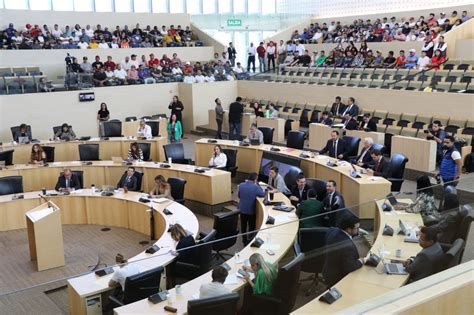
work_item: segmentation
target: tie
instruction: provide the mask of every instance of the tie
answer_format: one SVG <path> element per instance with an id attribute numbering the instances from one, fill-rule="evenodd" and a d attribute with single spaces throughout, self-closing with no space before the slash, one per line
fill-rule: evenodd
<path id="1" fill-rule="evenodd" d="M 338 140 L 334 141 L 334 157 L 337 157 L 337 141 Z"/>
<path id="2" fill-rule="evenodd" d="M 364 157 L 367 152 L 367 148 L 366 150 L 364 150 L 362 154 L 361 153 L 360 157 L 357 162 L 362 162 Z"/>
<path id="3" fill-rule="evenodd" d="M 380 167 L 380 160 L 378 160 L 375 170 L 376 171 L 378 172 Z"/>
<path id="4" fill-rule="evenodd" d="M 66 179 L 66 188 L 69 188 L 70 186 L 69 179 Z"/>

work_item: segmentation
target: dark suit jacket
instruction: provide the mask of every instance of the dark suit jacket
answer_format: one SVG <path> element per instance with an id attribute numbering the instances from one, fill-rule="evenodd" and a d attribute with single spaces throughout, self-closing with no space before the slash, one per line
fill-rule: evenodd
<path id="1" fill-rule="evenodd" d="M 55 188 L 55 190 L 59 192 L 60 188 L 66 188 L 66 180 L 64 176 L 62 174 L 60 177 L 59 175 Z M 70 188 L 79 189 L 81 189 L 79 178 L 77 176 L 71 175 L 70 184 L 69 183 Z"/>
<path id="2" fill-rule="evenodd" d="M 194 239 L 192 235 L 188 235 L 188 236 L 181 238 L 176 247 L 176 249 L 179 253 L 177 260 L 182 262 L 196 264 L 198 260 L 197 253 L 196 249 L 194 247 L 190 249 L 184 250 L 185 248 L 194 246 L 196 244 Z"/>
<path id="3" fill-rule="evenodd" d="M 298 201 L 296 202 L 292 201 L 292 204 L 296 206 L 302 202 L 302 201 L 307 200 L 307 195 L 309 190 L 309 186 L 305 186 L 301 195 L 300 196 L 299 191 L 297 185 L 293 185 L 291 189 L 291 196 L 294 196 L 298 198 Z"/>
<path id="4" fill-rule="evenodd" d="M 371 119 L 370 119 L 367 124 L 367 127 L 368 131 L 375 132 L 377 131 L 377 126 L 375 122 Z M 362 120 L 358 128 L 358 129 L 363 130 L 364 130 L 364 128 L 365 122 L 363 121 Z"/>
<path id="5" fill-rule="evenodd" d="M 323 208 L 325 213 L 328 213 L 323 217 L 325 226 L 335 226 L 338 221 L 338 217 L 341 217 L 346 211 L 341 211 L 331 212 L 331 211 L 345 208 L 345 202 L 343 196 L 336 190 L 333 195 L 327 194 L 323 201 Z"/>
<path id="6" fill-rule="evenodd" d="M 367 168 L 368 167 L 373 165 L 373 160 L 371 156 L 372 147 L 371 147 L 367 149 L 363 148 L 360 153 L 353 162 L 353 163 L 357 163 L 363 154 L 365 154 L 364 155 L 361 162 L 363 163 L 363 167 Z"/>
<path id="7" fill-rule="evenodd" d="M 347 123 L 347 125 L 345 120 L 344 119 L 342 123 L 345 124 L 345 129 L 348 130 L 357 130 L 358 128 L 358 124 L 356 120 L 352 118 Z"/>
<path id="8" fill-rule="evenodd" d="M 410 275 L 410 282 L 413 282 L 429 276 L 441 271 L 444 263 L 444 259 L 445 255 L 441 246 L 437 241 L 436 243 L 429 247 L 424 249 L 420 252 L 417 255 L 413 260 L 413 262 L 406 267 L 406 268 Z"/>
<path id="9" fill-rule="evenodd" d="M 380 161 L 380 163 L 377 170 L 377 162 L 374 161 L 371 167 L 374 171 L 374 176 L 380 176 L 385 178 L 389 178 L 391 173 L 390 170 L 390 162 L 387 158 L 383 157 L 382 158 Z"/>
<path id="10" fill-rule="evenodd" d="M 342 115 L 346 107 L 347 106 L 342 103 L 339 104 L 339 108 L 338 107 L 337 108 L 338 104 L 334 103 L 333 104 L 331 108 L 331 112 L 334 116 L 338 116 Z"/>
<path id="11" fill-rule="evenodd" d="M 351 117 L 355 117 L 359 115 L 359 107 L 355 104 L 353 104 L 353 105 L 348 112 Z M 344 112 L 349 109 L 350 105 L 346 105 L 346 107 L 344 111 Z"/>
<path id="12" fill-rule="evenodd" d="M 345 157 L 347 154 L 347 146 L 345 141 L 341 138 L 338 141 L 337 148 L 337 152 L 334 152 L 334 148 L 333 141 L 332 139 L 328 140 L 326 146 L 318 153 L 322 154 L 326 154 L 327 153 L 330 157 L 337 158 L 338 155 L 343 154 Z"/>
<path id="13" fill-rule="evenodd" d="M 326 253 L 325 262 L 322 273 L 324 277 L 325 281 L 328 286 L 333 286 L 348 274 L 362 267 L 362 263 L 359 259 L 359 255 L 356 247 L 351 238 L 342 230 L 338 228 L 332 228 L 327 232 L 326 241 Z"/>
<path id="14" fill-rule="evenodd" d="M 329 126 L 331 126 L 333 122 L 330 118 L 325 119 L 324 120 L 322 116 L 318 121 L 318 123 L 323 124 Z"/>
<path id="15" fill-rule="evenodd" d="M 453 211 L 442 211 L 442 218 L 436 224 L 429 226 L 429 229 L 432 229 L 436 231 L 438 236 L 437 238 L 440 243 L 444 243 L 451 244 L 453 243 L 456 237 L 458 231 L 458 227 L 459 227 L 464 217 L 468 213 L 464 209 L 460 208 L 462 209 L 457 209 Z M 443 212 L 448 212 L 446 214 Z"/>
<path id="16" fill-rule="evenodd" d="M 126 186 L 129 191 L 137 191 L 138 181 L 136 176 L 132 176 L 130 179 L 130 181 L 127 181 L 127 175 L 128 174 L 124 173 L 121 178 L 117 185 L 118 188 L 123 188 Z"/>

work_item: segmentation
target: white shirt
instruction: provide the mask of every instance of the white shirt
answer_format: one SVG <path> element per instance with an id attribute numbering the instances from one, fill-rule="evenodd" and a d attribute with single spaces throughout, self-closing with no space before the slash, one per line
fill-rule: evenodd
<path id="1" fill-rule="evenodd" d="M 201 83 L 206 81 L 206 78 L 202 75 L 197 75 L 193 78 L 195 78 L 196 83 Z"/>
<path id="2" fill-rule="evenodd" d="M 122 69 L 126 71 L 127 71 L 131 68 L 132 64 L 129 62 L 131 61 L 127 62 L 123 61 L 121 64 Z"/>
<path id="3" fill-rule="evenodd" d="M 251 46 L 253 47 L 248 47 L 247 52 L 248 52 L 248 56 L 255 56 L 257 52 L 255 46 Z"/>
<path id="4" fill-rule="evenodd" d="M 147 125 L 146 124 L 142 130 L 139 126 L 137 133 L 141 136 L 148 138 L 152 138 L 152 131 L 150 126 Z"/>
<path id="5" fill-rule="evenodd" d="M 225 167 L 227 163 L 227 158 L 226 154 L 222 153 L 221 153 L 217 156 L 216 156 L 213 154 L 209 161 L 209 166 L 218 167 Z"/>
<path id="6" fill-rule="evenodd" d="M 438 42 L 436 42 L 434 46 L 434 51 L 436 51 L 438 49 L 442 51 L 443 53 L 447 48 L 447 43 L 445 42 L 442 44 L 441 44 Z"/>
<path id="7" fill-rule="evenodd" d="M 426 68 L 426 65 L 430 63 L 430 58 L 426 56 L 424 57 L 420 57 L 417 62 L 417 68 L 420 70 L 422 70 Z"/>
<path id="8" fill-rule="evenodd" d="M 279 46 L 278 47 L 278 54 L 282 54 L 286 52 L 286 45 L 284 44 Z"/>
<path id="9" fill-rule="evenodd" d="M 107 43 L 99 43 L 99 48 L 104 49 L 109 49 L 110 48 Z"/>
<path id="10" fill-rule="evenodd" d="M 313 35 L 312 40 L 316 41 L 320 39 L 323 35 L 321 32 L 317 32 Z"/>
<path id="11" fill-rule="evenodd" d="M 80 49 L 87 49 L 88 47 L 88 43 L 84 42 L 78 42 L 77 45 Z"/>
<path id="12" fill-rule="evenodd" d="M 191 76 L 185 76 L 183 80 L 183 83 L 187 83 L 190 84 L 197 82 L 196 81 L 195 77 Z"/>
<path id="13" fill-rule="evenodd" d="M 130 64 L 130 68 L 131 66 L 131 65 L 135 65 L 135 66 L 138 70 L 140 62 L 139 61 L 135 59 L 136 60 L 131 60 L 131 58 L 129 62 Z"/>
<path id="14" fill-rule="evenodd" d="M 213 297 L 232 293 L 232 292 L 229 288 L 225 287 L 222 283 L 218 282 L 212 282 L 210 283 L 202 284 L 200 288 L 200 293 L 199 297 L 200 299 Z"/>
<path id="15" fill-rule="evenodd" d="M 207 82 L 214 82 L 215 80 L 214 76 L 212 75 L 206 77 Z"/>
<path id="16" fill-rule="evenodd" d="M 116 43 L 111 42 L 113 43 L 110 44 L 112 49 L 115 49 L 119 48 L 119 45 Z"/>
<path id="17" fill-rule="evenodd" d="M 235 79 L 231 74 L 227 74 L 226 77 L 227 81 L 234 81 Z"/>
<path id="18" fill-rule="evenodd" d="M 238 74 L 243 73 L 245 72 L 245 69 L 242 67 L 237 67 L 237 66 L 233 68 L 234 73 L 240 73 Z"/>
<path id="19" fill-rule="evenodd" d="M 114 71 L 105 71 L 107 78 L 113 78 L 114 76 Z"/>
<path id="20" fill-rule="evenodd" d="M 461 155 L 459 151 L 456 150 L 452 152 L 451 157 L 452 159 L 456 161 L 456 160 L 460 160 L 461 159 Z"/>
<path id="21" fill-rule="evenodd" d="M 274 55 L 275 53 L 275 46 L 268 46 L 266 50 L 266 53 L 270 55 Z"/>
<path id="22" fill-rule="evenodd" d="M 52 29 L 54 30 L 50 33 L 54 36 L 52 37 L 58 38 L 63 34 L 61 30 L 57 29 L 59 30 L 56 30 Z"/>
<path id="23" fill-rule="evenodd" d="M 90 37 L 90 38 L 94 36 L 94 30 L 93 32 L 92 28 L 88 28 L 90 29 L 85 29 L 85 34 Z"/>
<path id="24" fill-rule="evenodd" d="M 172 68 L 172 74 L 177 75 L 175 74 L 180 74 L 182 75 L 183 73 L 181 69 L 182 68 L 177 67 L 173 67 L 175 68 Z"/>
<path id="25" fill-rule="evenodd" d="M 130 276 L 140 273 L 140 271 L 138 268 L 137 264 L 128 264 L 115 271 L 114 273 L 111 279 L 111 280 L 120 284 L 122 288 L 123 291 L 124 289 L 125 283 L 125 279 Z"/>
<path id="26" fill-rule="evenodd" d="M 123 69 L 115 69 L 114 72 L 114 76 L 117 78 L 121 79 L 125 79 L 127 75 L 127 72 Z"/>
<path id="27" fill-rule="evenodd" d="M 295 51 L 299 51 L 298 52 L 301 57 L 304 53 L 305 51 L 305 48 L 303 44 L 298 44 L 297 46 L 296 44 Z"/>

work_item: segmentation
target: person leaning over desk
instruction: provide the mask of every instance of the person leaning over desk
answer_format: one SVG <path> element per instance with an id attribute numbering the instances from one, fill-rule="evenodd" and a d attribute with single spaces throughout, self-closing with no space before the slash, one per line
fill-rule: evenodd
<path id="1" fill-rule="evenodd" d="M 172 200 L 174 200 L 171 194 L 171 185 L 168 183 L 163 175 L 157 175 L 154 180 L 155 184 L 153 188 L 150 192 L 149 195 L 153 198 L 166 198 Z"/>
<path id="2" fill-rule="evenodd" d="M 246 141 L 257 140 L 259 141 L 259 144 L 263 144 L 264 142 L 264 137 L 262 131 L 260 131 L 255 123 L 252 123 L 250 127 L 249 132 L 247 136 Z"/>
<path id="3" fill-rule="evenodd" d="M 30 161 L 31 164 L 42 164 L 47 161 L 45 160 L 47 159 L 46 154 L 43 150 L 41 146 L 38 144 L 34 144 L 32 147 Z"/>
<path id="4" fill-rule="evenodd" d="M 233 292 L 224 285 L 225 280 L 228 275 L 228 271 L 222 266 L 220 265 L 213 268 L 212 273 L 212 282 L 203 284 L 201 285 L 200 290 L 199 298 L 203 299 L 232 293 Z"/>
<path id="5" fill-rule="evenodd" d="M 115 271 L 112 277 L 109 281 L 108 286 L 111 287 L 120 287 L 123 293 L 125 289 L 125 282 L 126 278 L 140 273 L 138 266 L 135 264 L 129 264 L 122 254 L 116 254 L 116 263 L 120 265 L 119 269 Z"/>
<path id="6" fill-rule="evenodd" d="M 177 242 L 175 250 L 170 252 L 178 258 L 172 263 L 169 272 L 170 277 L 167 277 L 167 287 L 173 287 L 175 283 L 175 278 L 179 271 L 177 270 L 176 266 L 176 262 L 190 263 L 192 264 L 198 262 L 198 253 L 196 247 L 195 248 L 196 243 L 193 236 L 186 231 L 181 225 L 176 223 L 170 227 L 170 231 L 171 237 L 175 242 Z"/>
<path id="7" fill-rule="evenodd" d="M 127 157 L 128 161 L 143 161 L 144 157 L 143 156 L 143 152 L 139 146 L 137 142 L 134 142 L 130 144 L 130 148 L 129 148 Z"/>

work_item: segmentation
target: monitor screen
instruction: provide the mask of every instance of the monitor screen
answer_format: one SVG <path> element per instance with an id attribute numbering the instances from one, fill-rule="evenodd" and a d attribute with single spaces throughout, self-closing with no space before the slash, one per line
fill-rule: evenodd
<path id="1" fill-rule="evenodd" d="M 83 93 L 79 93 L 79 101 L 81 102 L 85 102 L 94 101 L 95 99 L 95 93 L 93 92 L 85 92 Z"/>
<path id="2" fill-rule="evenodd" d="M 276 166 L 279 170 L 279 174 L 284 178 L 287 173 L 291 167 L 295 166 L 299 168 L 300 166 L 300 159 L 289 157 L 284 156 L 268 152 L 263 152 L 259 173 L 259 181 L 268 182 L 269 173 L 271 167 Z"/>

